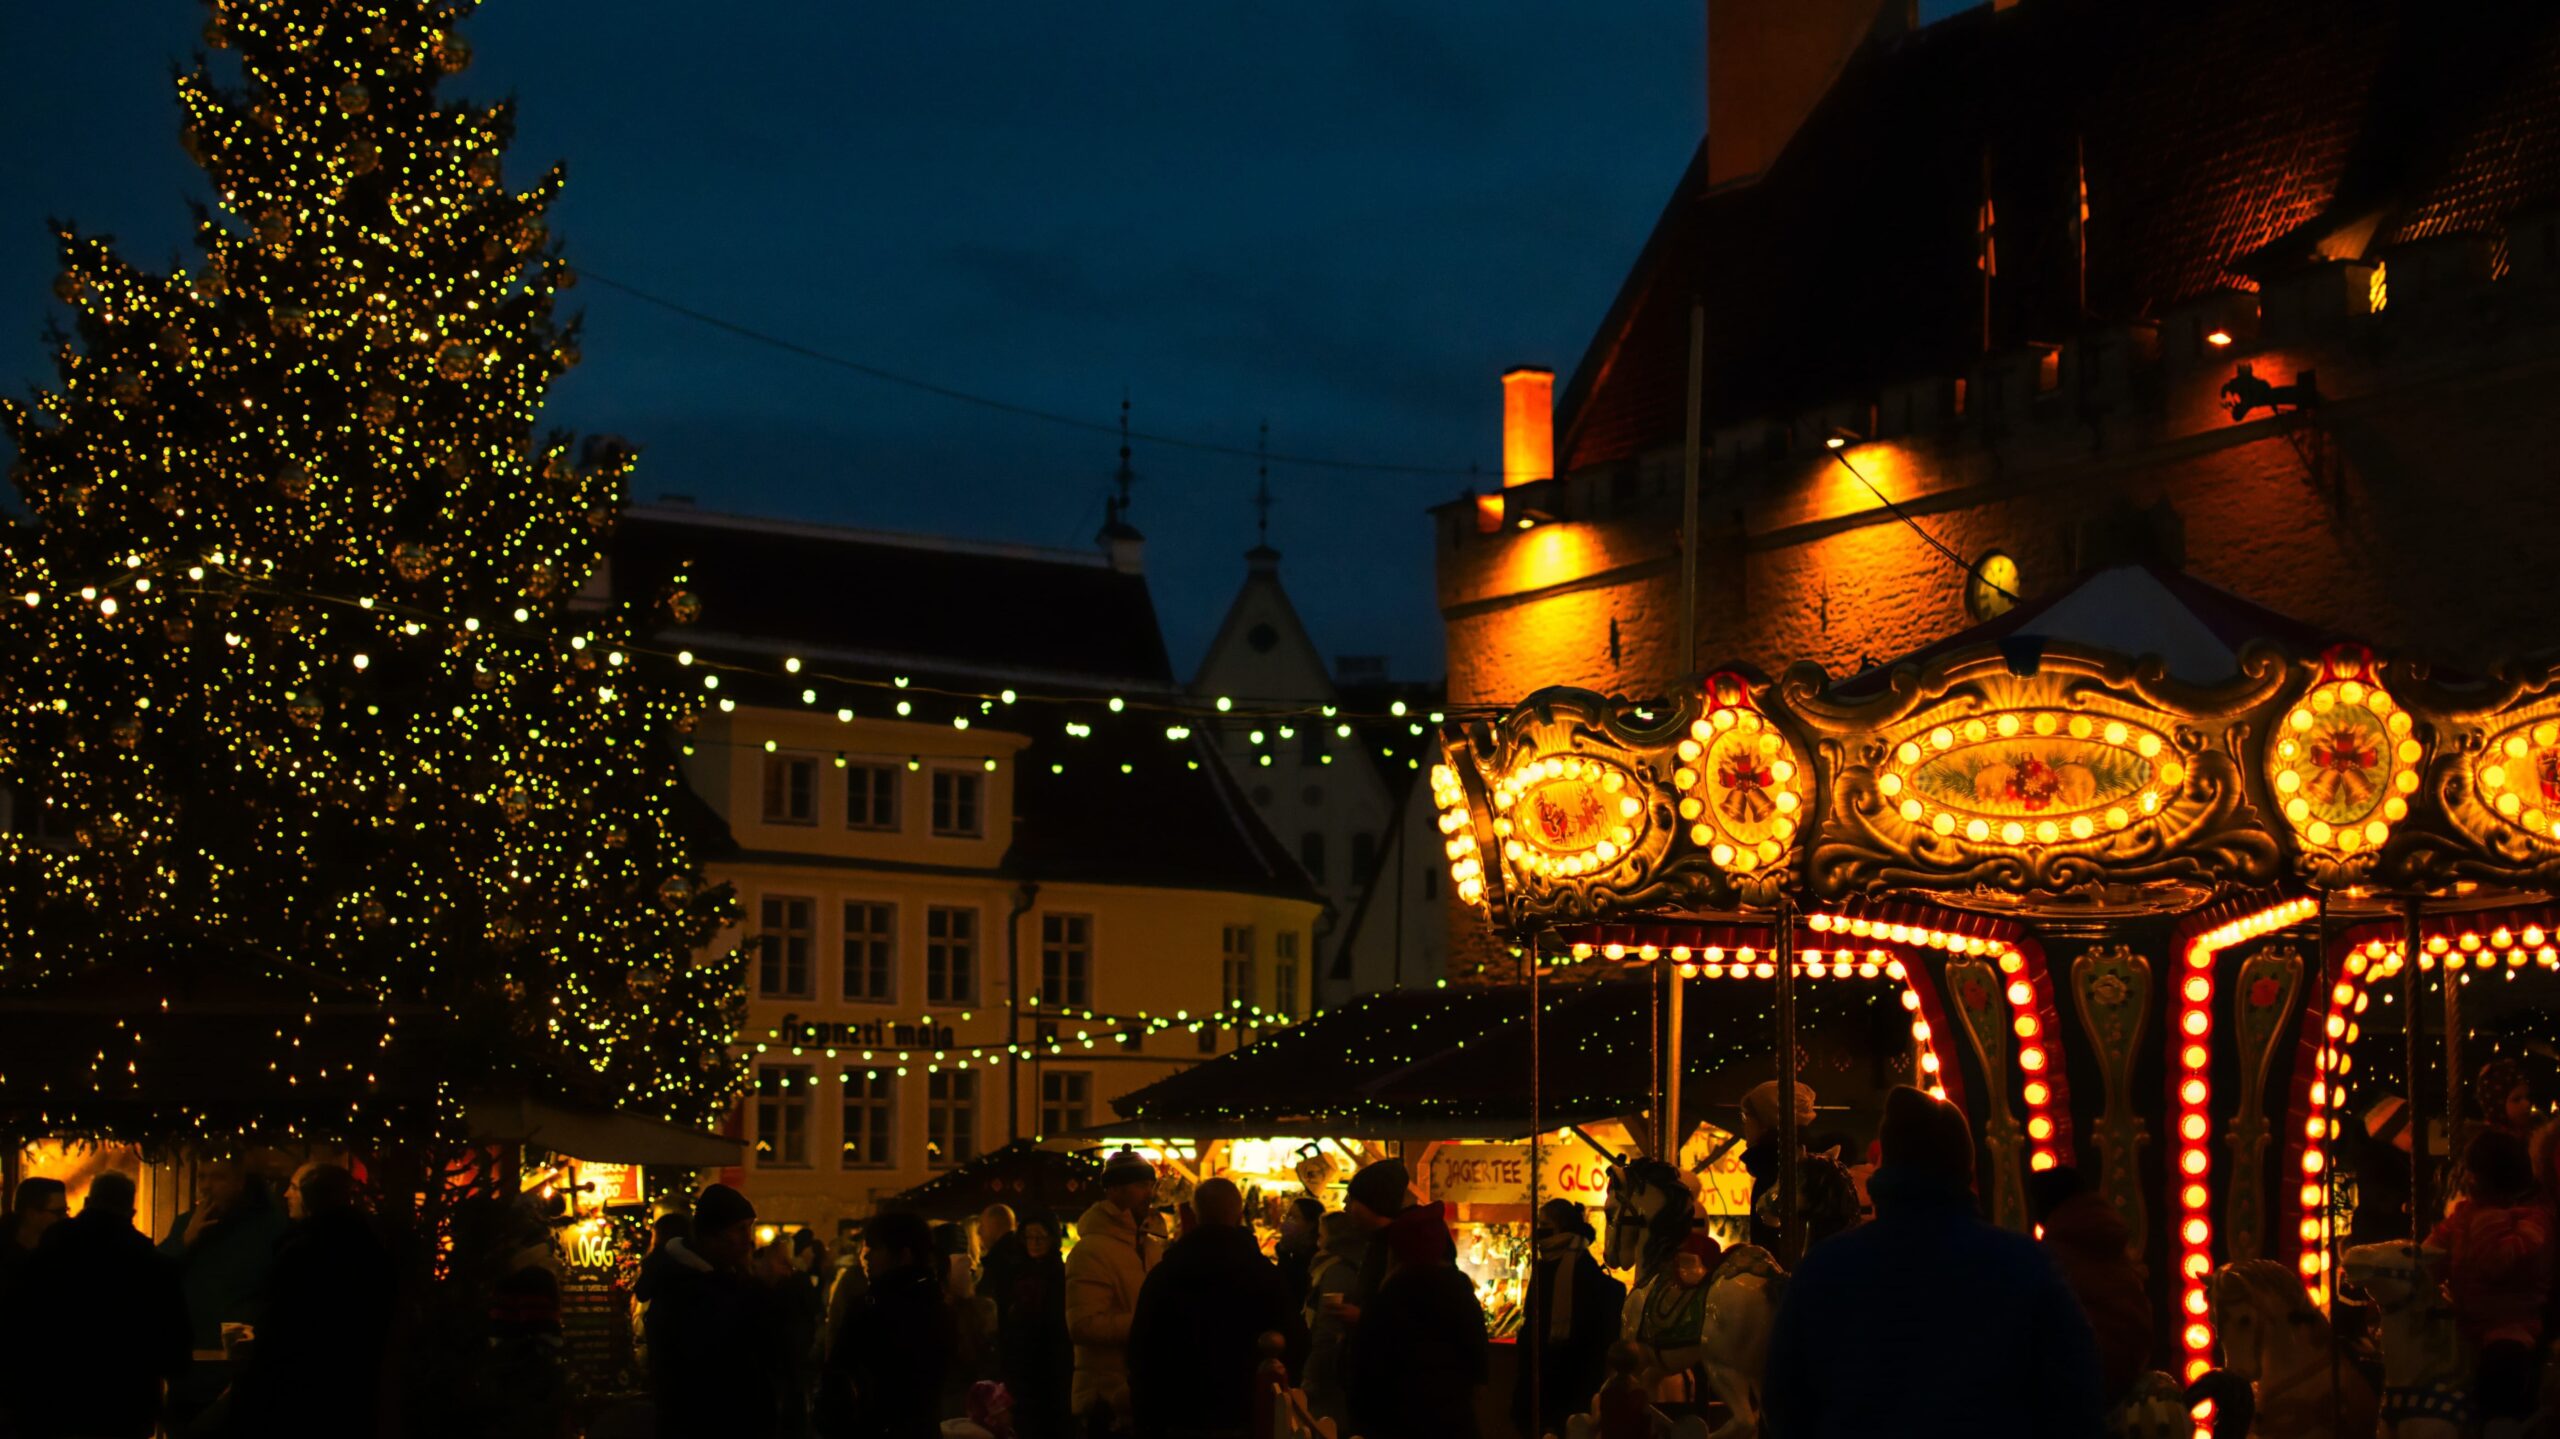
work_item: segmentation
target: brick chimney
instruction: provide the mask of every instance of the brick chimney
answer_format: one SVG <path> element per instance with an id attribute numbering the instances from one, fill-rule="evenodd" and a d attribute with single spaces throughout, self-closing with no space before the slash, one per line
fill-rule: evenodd
<path id="1" fill-rule="evenodd" d="M 1522 367 L 1504 372 L 1503 484 L 1507 488 L 1555 476 L 1553 436 L 1553 371 L 1544 368 Z"/>
<path id="2" fill-rule="evenodd" d="M 1711 187 L 1754 180 L 1771 165 L 1859 47 L 1872 36 L 1897 34 L 1916 26 L 1917 0 L 1707 0 L 1708 174 Z"/>

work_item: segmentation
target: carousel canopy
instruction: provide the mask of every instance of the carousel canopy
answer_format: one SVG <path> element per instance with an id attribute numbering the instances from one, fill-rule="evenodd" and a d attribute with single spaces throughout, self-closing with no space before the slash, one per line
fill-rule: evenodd
<path id="1" fill-rule="evenodd" d="M 1854 898 L 1912 897 L 2023 916 L 2190 912 L 2218 899 L 2297 886 L 2350 906 L 2376 893 L 2541 898 L 2560 888 L 2560 670 L 2538 665 L 2467 683 L 2327 635 L 2180 575 L 2129 566 L 2095 572 L 2059 595 L 1842 682 L 1802 664 L 1771 682 L 1725 671 L 1667 699 L 1632 700 L 1565 688 L 1539 692 L 1500 717 L 1449 728 L 1432 783 L 1458 891 L 1512 935 L 1636 914 L 1717 913 Z"/>

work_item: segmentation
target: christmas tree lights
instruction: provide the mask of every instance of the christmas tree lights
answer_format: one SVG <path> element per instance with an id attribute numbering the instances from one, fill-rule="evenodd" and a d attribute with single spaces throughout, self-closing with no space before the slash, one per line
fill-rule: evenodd
<path id="1" fill-rule="evenodd" d="M 468 1066 L 451 1081 L 564 1082 L 649 1113 L 701 1122 L 733 1091 L 740 961 L 702 953 L 730 902 L 704 884 L 681 812 L 677 751 L 701 692 L 659 685 L 624 662 L 634 617 L 573 607 L 623 501 L 633 456 L 620 444 L 534 431 L 548 385 L 578 360 L 577 330 L 554 313 L 573 276 L 544 218 L 565 177 L 556 166 L 521 191 L 500 182 L 511 109 L 439 99 L 439 83 L 467 65 L 466 0 L 214 0 L 205 39 L 239 60 L 229 84 L 204 60 L 177 81 L 186 145 L 220 200 L 196 219 L 197 261 L 166 276 L 128 265 L 105 239 L 63 230 L 56 387 L 0 412 L 19 453 L 12 479 L 34 521 L 0 534 L 0 577 L 19 602 L 0 608 L 0 782 L 16 792 L 20 832 L 0 836 L 0 984 L 27 990 L 82 970 L 182 950 L 325 977 L 383 1005 L 428 1004 L 454 1019 Z"/>

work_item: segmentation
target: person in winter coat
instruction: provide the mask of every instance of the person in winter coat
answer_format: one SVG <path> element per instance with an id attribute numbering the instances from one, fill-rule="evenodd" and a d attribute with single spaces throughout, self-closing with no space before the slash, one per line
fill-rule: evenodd
<path id="1" fill-rule="evenodd" d="M 1803 1140 L 1816 1115 L 1816 1093 L 1800 1081 L 1795 1087 L 1798 1240 L 1798 1253 L 1857 1224 L 1860 1207 L 1854 1183 L 1834 1155 L 1812 1152 Z M 1775 1081 L 1766 1081 L 1747 1092 L 1740 1106 L 1744 1141 L 1742 1163 L 1752 1179 L 1750 1242 L 1770 1251 L 1782 1264 L 1790 1261 L 1782 1249 L 1778 1089 Z"/>
<path id="2" fill-rule="evenodd" d="M 216 1159 L 200 1165 L 196 1174 L 196 1204 L 178 1218 L 159 1251 L 178 1265 L 189 1314 L 193 1350 L 220 1350 L 223 1323 L 255 1323 L 276 1251 L 289 1226 L 284 1207 L 272 1199 L 266 1177 L 237 1159 Z M 224 1365 L 194 1364 L 173 1395 L 173 1411 L 190 1417 L 216 1399 L 228 1378 Z"/>
<path id="3" fill-rule="evenodd" d="M 1275 1265 L 1262 1255 L 1246 1222 L 1243 1195 L 1231 1181 L 1214 1178 L 1200 1185 L 1193 1198 L 1194 1227 L 1169 1247 L 1142 1287 L 1129 1334 L 1129 1376 L 1136 1430 L 1142 1439 L 1242 1438 L 1251 1431 L 1260 1340 L 1266 1332 L 1281 1333 L 1292 1373 L 1302 1366 L 1306 1342 L 1303 1322 Z"/>
<path id="4" fill-rule="evenodd" d="M 346 1168 L 318 1162 L 300 1169 L 287 1193 L 294 1222 L 277 1252 L 265 1307 L 248 1356 L 228 1392 L 230 1429 L 245 1436 L 288 1432 L 314 1414 L 330 1414 L 335 1431 L 350 1435 L 378 1433 L 398 1283 L 391 1256 L 359 1201 L 355 1180 Z"/>
<path id="5" fill-rule="evenodd" d="M 926 1220 L 911 1213 L 893 1211 L 874 1218 L 864 1230 L 864 1263 L 871 1285 L 852 1311 L 828 1356 L 820 1409 L 822 1439 L 938 1439 L 945 1381 L 957 1348 L 955 1321 L 945 1294 L 942 1249 Z"/>
<path id="6" fill-rule="evenodd" d="M 2122 1403 L 2150 1364 L 2154 1316 L 2142 1275 L 2129 1250 L 2130 1230 L 2103 1195 L 2090 1187 L 2075 1169 L 2066 1166 L 2031 1174 L 2028 1185 L 2030 1203 L 2041 1231 L 2040 1245 L 2060 1270 L 2091 1327 L 2099 1356 L 2103 1399 L 2110 1411 Z"/>
<path id="7" fill-rule="evenodd" d="M 1342 1354 L 1350 1327 L 1343 1314 L 1359 1287 L 1377 1231 L 1348 1211 L 1325 1213 L 1319 1222 L 1319 1248 L 1310 1266 L 1308 1293 L 1301 1310 L 1311 1336 L 1301 1384 L 1313 1417 L 1334 1419 L 1338 1431 L 1348 1424 L 1349 1413 L 1341 1366 Z"/>
<path id="8" fill-rule="evenodd" d="M 690 1260 L 672 1259 L 659 1271 L 649 1313 L 651 1363 L 657 1392 L 660 1439 L 768 1439 L 777 1432 L 781 1327 L 776 1297 L 749 1273 L 756 1211 L 744 1196 L 728 1185 L 707 1185 L 693 1204 Z"/>
<path id="9" fill-rule="evenodd" d="M 1986 1223 L 1974 1214 L 1972 1141 L 1964 1113 L 1913 1088 L 1897 1087 L 1888 1094 L 1880 1136 L 1882 1161 L 1869 1186 L 1877 1217 L 1812 1249 L 1789 1281 L 1772 1333 L 1763 1394 L 1766 1430 L 1775 1439 L 1867 1439 L 1879 1435 L 2015 1439 L 2098 1435 L 2103 1411 L 2100 1371 L 2091 1329 L 2062 1274 L 2032 1240 Z"/>
<path id="10" fill-rule="evenodd" d="M 1524 1301 L 1521 1351 L 1525 1359 L 1533 1343 L 1538 1357 L 1537 1425 L 1533 1432 L 1526 1425 L 1531 1416 L 1530 1367 L 1524 1362 L 1519 1369 L 1512 1404 L 1513 1421 L 1526 1432 L 1562 1434 L 1570 1415 L 1588 1410 L 1605 1378 L 1608 1349 L 1617 1340 L 1627 1289 L 1600 1267 L 1588 1248 L 1598 1237 L 1579 1203 L 1557 1198 L 1540 1207 L 1533 1233 L 1536 1257 Z"/>
<path id="11" fill-rule="evenodd" d="M 1151 1165 L 1131 1151 L 1121 1150 L 1106 1165 L 1101 1179 L 1105 1197 L 1086 1210 L 1078 1222 L 1078 1241 L 1065 1264 L 1067 1322 L 1074 1349 L 1072 1412 L 1099 1432 L 1127 1433 L 1133 1424 L 1126 1352 L 1138 1297 L 1146 1277 L 1160 1259 L 1165 1243 L 1162 1226 L 1152 1208 L 1157 1176 Z"/>
<path id="12" fill-rule="evenodd" d="M 1025 1255 L 1026 1241 L 1020 1232 L 1021 1220 L 1010 1207 L 1000 1204 L 990 1206 L 979 1216 L 978 1231 L 981 1247 L 975 1297 L 993 1303 L 996 1328 L 1001 1332 L 1005 1310 Z"/>
<path id="13" fill-rule="evenodd" d="M 1445 1204 L 1435 1203 L 1405 1209 L 1381 1231 L 1389 1258 L 1385 1280 L 1361 1316 L 1346 1353 L 1352 1431 L 1368 1439 L 1471 1439 L 1478 1434 L 1475 1399 L 1489 1372 L 1484 1314 L 1472 1282 L 1455 1267 L 1455 1250 L 1445 1222 Z"/>
<path id="14" fill-rule="evenodd" d="M 1320 1202 L 1312 1197 L 1301 1196 L 1287 1203 L 1280 1226 L 1280 1236 L 1273 1256 L 1292 1306 L 1303 1306 L 1308 1296 L 1309 1277 L 1319 1249 L 1320 1228 L 1325 1212 Z"/>
<path id="15" fill-rule="evenodd" d="M 2464 1153 L 2466 1192 L 2426 1241 L 2447 1254 L 2447 1290 L 2459 1330 L 2480 1352 L 2474 1393 L 2478 1414 L 2487 1423 L 2526 1418 L 2534 1408 L 2535 1351 L 2542 1337 L 2545 1306 L 2552 1295 L 2554 1217 L 2550 1201 L 2535 1186 L 2525 1143 L 2507 1128 L 2481 1129 Z"/>
<path id="16" fill-rule="evenodd" d="M 145 1439 L 156 1432 L 165 1384 L 183 1376 L 189 1361 L 188 1317 L 176 1267 L 133 1226 L 136 1190 L 132 1177 L 111 1170 L 92 1180 L 79 1216 L 53 1225 L 18 1276 L 1 1352 L 16 1425 L 14 1433 L 28 1439 Z"/>
<path id="17" fill-rule="evenodd" d="M 1068 1439 L 1074 1353 L 1068 1337 L 1065 1306 L 1066 1276 L 1058 1242 L 1059 1223 L 1053 1214 L 1037 1210 L 1021 1213 L 1015 1233 L 1007 1240 L 1019 1244 L 1019 1260 L 1005 1267 L 1009 1292 L 1000 1299 L 999 1351 L 1002 1382 L 1013 1400 L 1013 1420 L 1022 1439 Z"/>

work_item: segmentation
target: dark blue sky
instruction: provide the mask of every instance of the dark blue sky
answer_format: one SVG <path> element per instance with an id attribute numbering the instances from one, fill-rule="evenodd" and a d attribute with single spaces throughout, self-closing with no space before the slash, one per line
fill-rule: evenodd
<path id="1" fill-rule="evenodd" d="M 1430 0 L 1282 7 L 1198 0 L 675 3 L 671 0 L 491 0 L 466 29 L 478 56 L 462 87 L 521 99 L 511 181 L 564 158 L 572 181 L 554 220 L 575 264 L 757 328 L 942 383 L 1108 422 L 1127 386 L 1139 428 L 1249 446 L 1267 418 L 1275 450 L 1391 463 L 1498 470 L 1500 369 L 1537 362 L 1569 374 L 1703 129 L 1702 0 Z M 724 335 L 589 285 L 584 364 L 553 391 L 549 422 L 628 435 L 645 447 L 636 493 L 686 492 L 713 508 L 1057 545 L 1088 541 L 1115 462 L 1113 440 L 898 390 Z M 46 374 L 38 330 L 51 302 L 48 215 L 117 234 L 130 258 L 159 265 L 179 248 L 198 175 L 179 152 L 168 65 L 196 45 L 204 11 L 190 0 L 8 6 L 0 33 L 0 380 L 15 388 Z M 1315 638 L 1331 653 L 1383 653 L 1408 678 L 1440 673 L 1425 506 L 1458 494 L 1465 478 L 1350 474 L 1275 466 L 1273 539 Z M 1188 670 L 1224 610 L 1252 539 L 1252 461 L 1139 446 L 1136 512 L 1175 661 Z"/>

